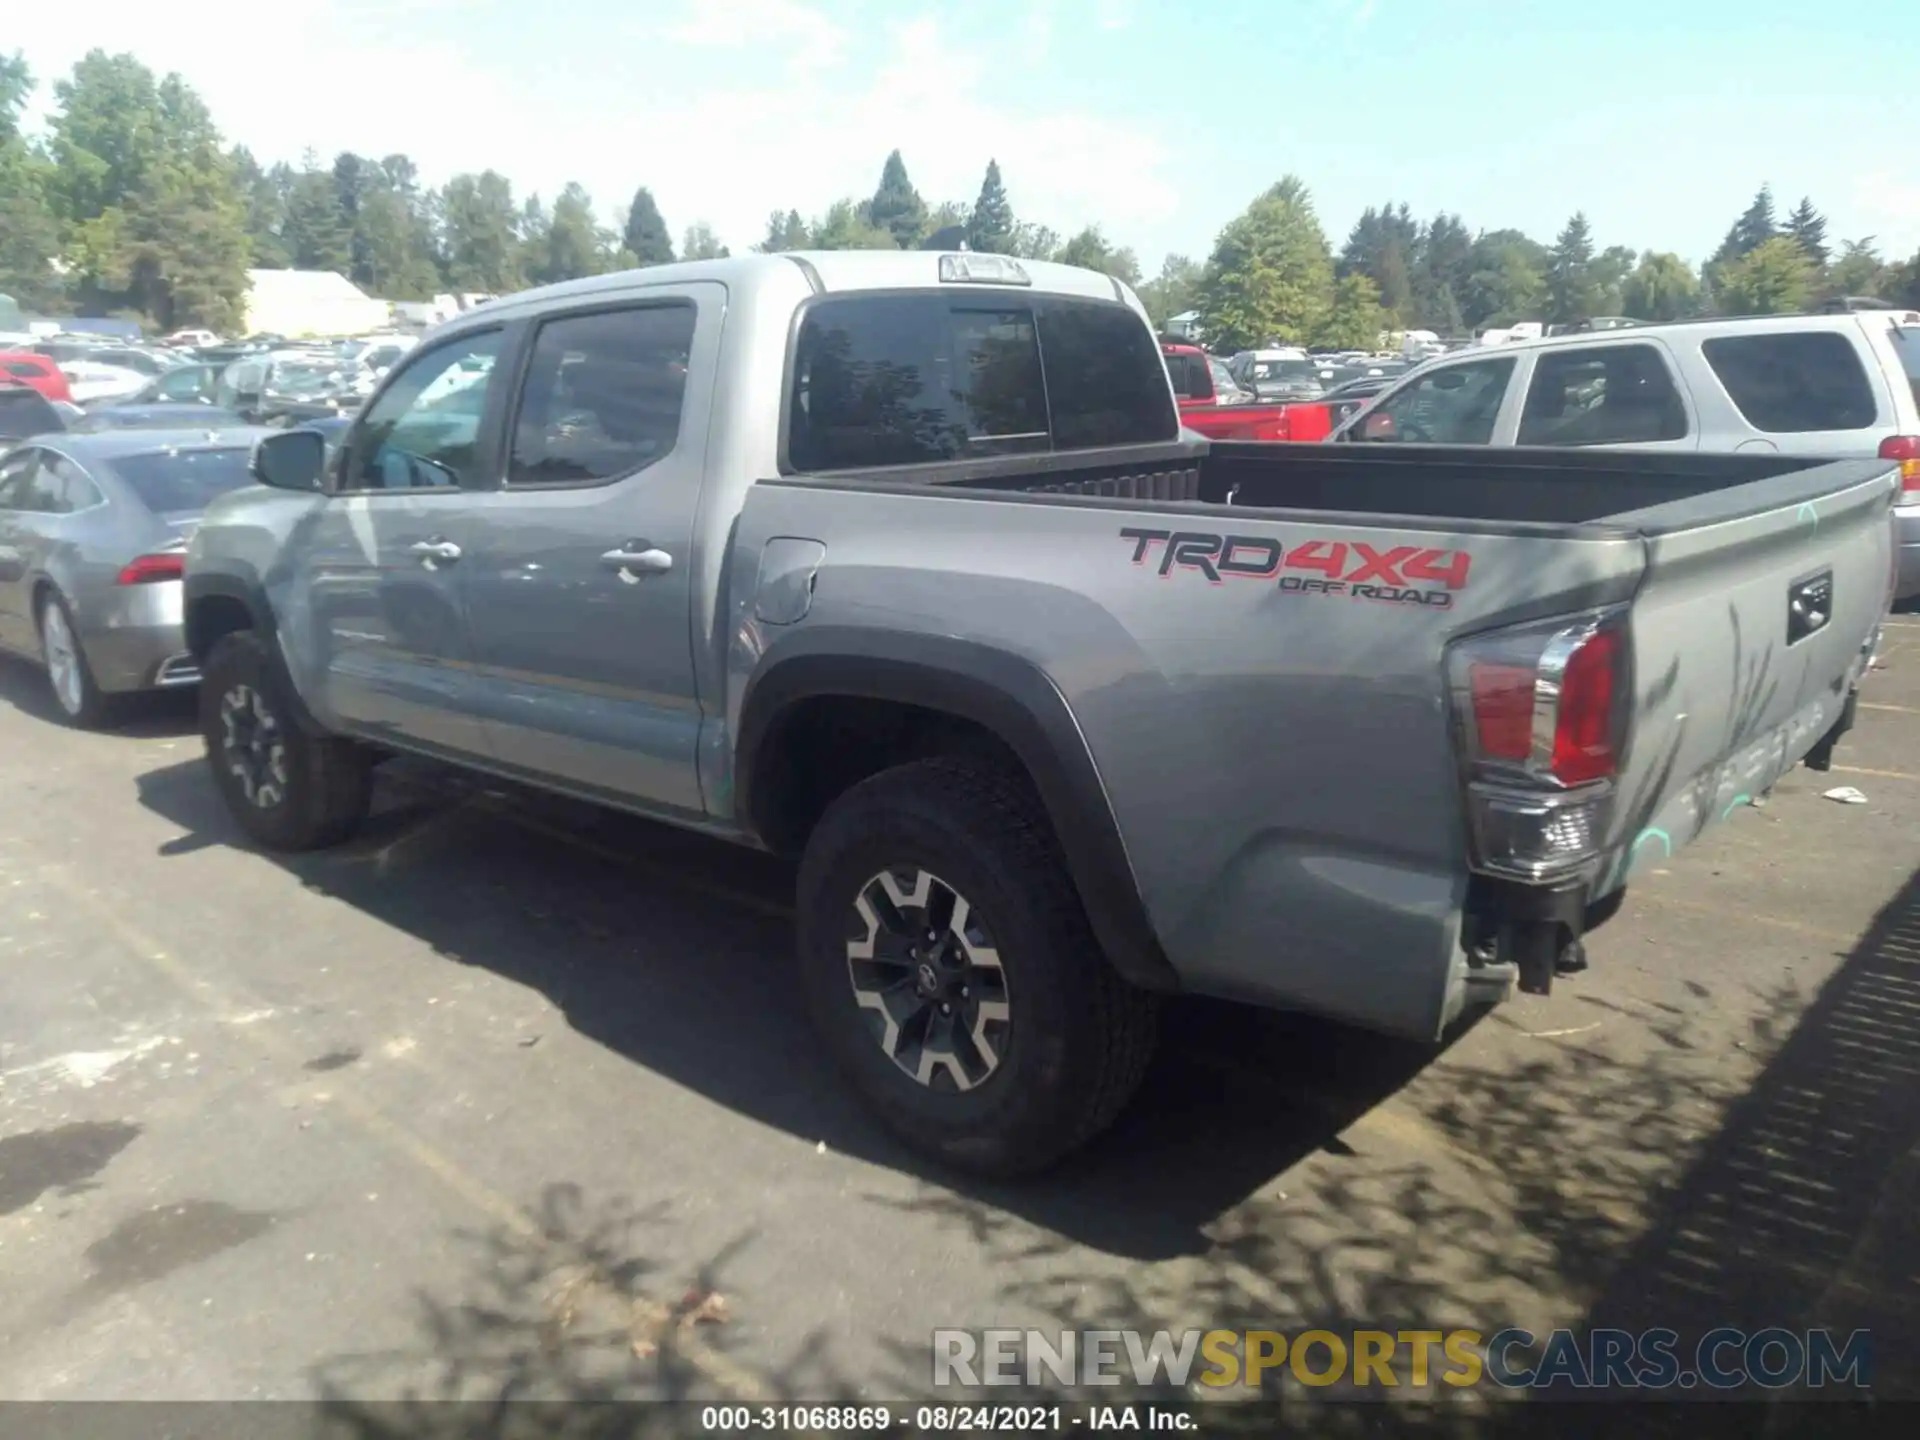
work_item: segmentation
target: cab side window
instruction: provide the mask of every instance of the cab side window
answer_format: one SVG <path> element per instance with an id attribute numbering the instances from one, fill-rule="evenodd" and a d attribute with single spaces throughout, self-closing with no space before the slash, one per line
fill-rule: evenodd
<path id="1" fill-rule="evenodd" d="M 693 303 L 684 301 L 556 318 L 539 326 L 513 430 L 508 485 L 517 487 L 600 483 L 644 469 L 668 455 L 678 442 L 697 312 Z"/>
<path id="2" fill-rule="evenodd" d="M 1688 433 L 1687 412 L 1658 348 L 1644 343 L 1548 351 L 1537 357 L 1515 443 L 1526 445 L 1580 446 L 1654 443 L 1684 439 Z"/>
<path id="3" fill-rule="evenodd" d="M 421 354 L 383 391 L 361 419 L 350 441 L 340 489 L 348 493 L 474 487 L 484 482 L 478 471 L 480 426 L 495 382 L 496 362 L 503 344 L 503 333 L 496 330 L 460 337 Z"/>

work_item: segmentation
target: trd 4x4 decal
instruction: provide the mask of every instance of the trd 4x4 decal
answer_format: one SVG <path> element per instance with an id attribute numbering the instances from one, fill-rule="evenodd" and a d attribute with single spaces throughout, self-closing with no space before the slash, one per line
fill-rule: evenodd
<path id="1" fill-rule="evenodd" d="M 1380 548 L 1358 541 L 1307 540 L 1289 547 L 1272 538 L 1124 527 L 1118 533 L 1133 545 L 1132 562 L 1137 566 L 1152 565 L 1162 580 L 1179 571 L 1197 572 L 1214 585 L 1237 579 L 1276 581 L 1283 592 L 1445 608 L 1453 605 L 1453 594 L 1467 586 L 1472 561 L 1469 552 L 1405 545 Z"/>

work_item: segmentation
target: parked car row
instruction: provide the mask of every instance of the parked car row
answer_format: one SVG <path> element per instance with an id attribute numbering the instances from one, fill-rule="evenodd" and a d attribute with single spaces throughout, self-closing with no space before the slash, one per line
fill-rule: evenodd
<path id="1" fill-rule="evenodd" d="M 1897 599 L 1920 595 L 1920 313 L 1880 308 L 1800 315 L 1721 319 L 1590 330 L 1460 352 L 1428 361 L 1337 421 L 1332 440 L 1473 446 L 1617 447 L 1659 453 L 1741 452 L 1832 458 L 1874 457 L 1899 464 L 1905 493 L 1894 511 L 1899 567 Z"/>

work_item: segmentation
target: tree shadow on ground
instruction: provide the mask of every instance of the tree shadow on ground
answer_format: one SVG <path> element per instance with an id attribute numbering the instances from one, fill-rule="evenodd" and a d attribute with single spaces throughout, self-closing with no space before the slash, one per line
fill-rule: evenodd
<path id="1" fill-rule="evenodd" d="M 791 868 L 775 859 L 603 810 L 472 781 L 433 767 L 395 761 L 383 767 L 376 813 L 358 842 L 340 852 L 269 858 L 311 887 L 376 917 L 464 964 L 481 966 L 545 993 L 584 1036 L 731 1109 L 788 1132 L 1024 1216 L 1080 1245 L 1145 1260 L 1206 1250 L 1206 1226 L 1396 1090 L 1438 1053 L 1433 1045 L 1399 1043 L 1336 1026 L 1191 999 L 1170 1006 L 1162 1049 L 1140 1098 L 1112 1133 L 1047 1177 L 1020 1185 L 995 1185 L 952 1174 L 893 1142 L 831 1071 L 806 1022 L 792 977 Z M 197 760 L 140 776 L 140 800 L 188 833 L 162 847 L 170 855 L 239 840 Z"/>
<path id="2" fill-rule="evenodd" d="M 1674 1329 L 1688 1369 L 1698 1340 L 1714 1327 L 1872 1330 L 1872 1393 L 1875 1401 L 1914 1400 L 1920 1374 L 1920 1215 L 1912 1203 L 1920 1156 L 1920 874 L 1892 901 L 1811 1003 L 1786 985 L 1754 997 L 1751 1043 L 1770 1059 L 1749 1081 L 1674 1008 L 1642 1007 L 1642 1043 L 1623 1051 L 1600 1036 L 1542 1046 L 1540 1060 L 1491 1068 L 1451 1056 L 1400 1095 L 1446 1140 L 1445 1150 L 1357 1168 L 1329 1155 L 1310 1156 L 1285 1177 L 1286 1195 L 1253 1197 L 1213 1230 L 1214 1246 L 1187 1266 L 1092 1278 L 1074 1273 L 1071 1245 L 966 1197 L 929 1192 L 910 1203 L 961 1228 L 1011 1275 L 1002 1292 L 1009 1311 L 1043 1315 L 1064 1329 L 1470 1330 L 1496 1327 Z M 1666 1389 L 1653 1404 L 1644 1393 L 1559 1388 L 1520 1400 L 1486 1385 L 1415 1405 L 1403 1369 L 1397 1403 L 1345 1404 L 1350 1386 L 1310 1390 L 1284 1375 L 1258 1392 L 1315 1433 L 1639 1435 L 1725 1429 L 1730 1433 L 1835 1435 L 1889 1426 L 1887 1410 L 1859 1404 L 1860 1391 Z M 1272 1412 L 1221 1403 L 1218 1422 L 1259 1434 Z M 928 1372 L 924 1350 L 904 1343 L 893 1350 L 902 1378 Z"/>

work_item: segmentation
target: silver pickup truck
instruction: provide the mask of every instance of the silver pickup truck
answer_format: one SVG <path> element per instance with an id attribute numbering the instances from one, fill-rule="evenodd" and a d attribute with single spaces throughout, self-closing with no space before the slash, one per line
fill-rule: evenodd
<path id="1" fill-rule="evenodd" d="M 799 963 L 807 1005 L 854 1084 L 902 1136 L 955 1164 L 1000 1174 L 1041 1167 L 1101 1130 L 1142 1080 L 1161 993 L 1198 991 L 1431 1039 L 1463 1013 L 1581 967 L 1580 938 L 1629 879 L 1769 787 L 1795 763 L 1827 764 L 1888 606 L 1895 465 L 1768 456 L 1206 443 L 1183 438 L 1167 373 L 1137 298 L 1090 271 L 966 253 L 820 253 L 672 265 L 566 284 L 496 301 L 438 329 L 390 375 L 337 448 L 297 430 L 261 442 L 254 487 L 218 502 L 194 537 L 184 586 L 213 780 L 258 843 L 291 850 L 343 840 L 367 809 L 370 766 L 393 751 L 430 756 L 798 857 Z"/>

